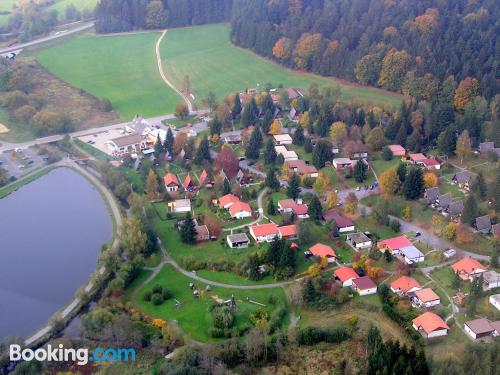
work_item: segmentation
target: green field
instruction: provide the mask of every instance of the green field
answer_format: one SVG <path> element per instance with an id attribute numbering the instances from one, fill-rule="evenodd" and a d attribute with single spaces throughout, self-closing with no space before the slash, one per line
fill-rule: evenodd
<path id="1" fill-rule="evenodd" d="M 13 7 L 17 0 L 1 0 L 0 3 L 0 25 L 1 25 L 7 21 L 9 17 Z"/>
<path id="2" fill-rule="evenodd" d="M 81 11 L 86 10 L 93 10 L 97 4 L 99 0 L 58 0 L 46 9 L 50 11 L 53 10 L 57 10 L 60 18 L 65 18 L 65 13 L 66 7 L 72 3 L 77 9 Z"/>
<path id="3" fill-rule="evenodd" d="M 277 86 L 281 84 L 285 87 L 296 87 L 306 90 L 313 81 L 321 86 L 334 85 L 341 87 L 343 96 L 346 99 L 352 96 L 364 101 L 398 106 L 401 100 L 397 95 L 392 95 L 373 88 L 348 86 L 342 84 L 332 79 L 310 74 L 294 72 L 264 59 L 246 50 L 232 46 L 229 41 L 229 26 L 225 24 L 210 25 L 170 30 L 162 42 L 161 51 L 166 73 L 177 87 L 181 87 L 184 77 L 189 75 L 191 83 L 191 89 L 199 104 L 205 98 L 210 91 L 215 92 L 219 100 L 229 93 L 242 91 L 249 87 L 260 87 L 262 90 L 267 82 Z"/>
<path id="4" fill-rule="evenodd" d="M 41 51 L 36 56 L 37 60 L 48 70 L 61 79 L 78 88 L 85 90 L 99 98 L 107 98 L 111 100 L 114 110 L 124 119 L 131 119 L 136 114 L 146 117 L 151 117 L 167 113 L 173 112 L 175 105 L 180 99 L 161 79 L 157 68 L 155 54 L 155 43 L 160 34 L 151 32 L 131 35 L 109 36 L 88 36 L 75 39 Z"/>

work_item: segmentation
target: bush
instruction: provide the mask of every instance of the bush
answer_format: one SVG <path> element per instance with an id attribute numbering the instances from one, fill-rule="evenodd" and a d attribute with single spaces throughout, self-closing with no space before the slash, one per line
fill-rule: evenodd
<path id="1" fill-rule="evenodd" d="M 163 289 L 161 285 L 160 284 L 156 284 L 156 286 L 155 284 L 152 290 L 152 294 L 153 293 L 161 294 L 162 293 L 162 289 Z"/>
<path id="2" fill-rule="evenodd" d="M 390 221 L 390 226 L 393 231 L 397 233 L 398 232 L 401 230 L 401 223 L 396 219 Z"/>
<path id="3" fill-rule="evenodd" d="M 234 316 L 232 312 L 228 306 L 220 306 L 213 308 L 212 313 L 213 323 L 215 328 L 225 329 L 233 327 L 234 322 Z"/>
<path id="4" fill-rule="evenodd" d="M 162 295 L 158 293 L 154 293 L 151 298 L 151 303 L 152 301 L 153 305 L 159 305 L 163 303 L 163 299 Z"/>
<path id="5" fill-rule="evenodd" d="M 389 147 L 385 146 L 382 150 L 382 151 L 381 155 L 383 160 L 388 161 L 393 159 L 393 154 Z"/>
<path id="6" fill-rule="evenodd" d="M 150 302 L 152 297 L 152 293 L 149 291 L 148 291 L 144 293 L 143 297 L 143 301 Z"/>
<path id="7" fill-rule="evenodd" d="M 313 345 L 320 342 L 337 343 L 347 340 L 350 336 L 346 328 L 342 327 L 337 327 L 325 329 L 314 327 L 307 327 L 297 331 L 297 343 L 300 345 Z"/>
<path id="8" fill-rule="evenodd" d="M 171 292 L 168 289 L 164 288 L 163 287 L 161 294 L 161 295 L 163 299 L 163 300 L 167 300 L 171 298 L 172 296 Z"/>

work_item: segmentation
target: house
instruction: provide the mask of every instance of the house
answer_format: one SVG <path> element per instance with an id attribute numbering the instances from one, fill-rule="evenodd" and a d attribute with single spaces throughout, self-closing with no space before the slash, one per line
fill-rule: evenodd
<path id="1" fill-rule="evenodd" d="M 437 198 L 437 202 L 439 206 L 440 209 L 444 211 L 444 210 L 448 209 L 448 208 L 451 203 L 451 193 L 448 193 L 441 195 Z"/>
<path id="2" fill-rule="evenodd" d="M 405 248 L 403 247 L 411 246 L 413 245 L 411 241 L 404 235 L 401 236 L 387 239 L 378 242 L 378 247 L 383 253 L 387 250 L 394 255 L 396 255 L 400 253 L 400 249 Z"/>
<path id="3" fill-rule="evenodd" d="M 409 293 L 415 292 L 421 288 L 420 284 L 414 279 L 408 276 L 402 276 L 397 279 L 391 283 L 390 287 L 391 291 L 399 295 L 405 295 Z"/>
<path id="4" fill-rule="evenodd" d="M 292 213 L 299 219 L 305 219 L 309 218 L 308 211 L 308 206 L 305 204 L 299 203 L 295 201 L 292 199 L 286 199 L 284 200 L 280 200 L 278 203 L 278 210 L 282 213 Z"/>
<path id="5" fill-rule="evenodd" d="M 291 151 L 287 150 L 285 146 L 279 145 L 280 146 L 275 146 L 275 150 L 278 155 L 282 155 L 285 161 L 296 160 L 298 160 L 299 159 L 297 155 L 293 150 Z"/>
<path id="6" fill-rule="evenodd" d="M 283 239 L 292 239 L 297 238 L 298 230 L 298 229 L 297 225 L 293 224 L 292 225 L 280 226 L 278 229 L 279 233 L 279 237 Z"/>
<path id="7" fill-rule="evenodd" d="M 476 260 L 469 257 L 465 257 L 457 262 L 451 265 L 451 267 L 454 273 L 458 273 L 459 277 L 464 281 L 468 280 L 472 281 L 472 279 L 478 276 L 483 273 L 488 269 Z"/>
<path id="8" fill-rule="evenodd" d="M 229 133 L 224 135 L 223 138 L 222 138 L 225 143 L 232 144 L 238 144 L 242 142 L 242 136 L 240 131 L 237 132 L 231 133 Z"/>
<path id="9" fill-rule="evenodd" d="M 279 237 L 279 231 L 278 226 L 274 223 L 270 223 L 266 224 L 258 225 L 250 227 L 250 234 L 254 239 L 257 243 L 264 242 L 269 242 L 273 241 L 277 237 Z"/>
<path id="10" fill-rule="evenodd" d="M 167 208 L 169 212 L 178 213 L 183 213 L 190 212 L 191 210 L 191 201 L 188 199 L 180 199 L 172 202 L 168 202 L 167 204 Z"/>
<path id="11" fill-rule="evenodd" d="M 294 122 L 298 122 L 299 118 L 299 113 L 296 109 L 292 107 L 290 111 L 288 116 L 289 120 Z"/>
<path id="12" fill-rule="evenodd" d="M 416 165 L 423 162 L 423 160 L 427 159 L 427 158 L 424 154 L 420 153 L 417 153 L 413 154 L 409 154 L 409 156 L 403 159 L 406 159 L 402 161 L 408 161 L 412 164 L 414 164 Z"/>
<path id="13" fill-rule="evenodd" d="M 337 256 L 334 250 L 329 246 L 319 243 L 318 243 L 308 249 L 314 256 L 319 258 L 322 257 L 326 257 L 329 263 L 335 262 Z"/>
<path id="14" fill-rule="evenodd" d="M 406 152 L 405 148 L 402 146 L 398 144 L 392 144 L 394 145 L 389 145 L 388 147 L 391 151 L 394 157 L 400 157 L 405 156 Z"/>
<path id="15" fill-rule="evenodd" d="M 422 166 L 427 170 L 440 170 L 441 166 L 441 163 L 437 160 L 433 158 L 427 158 L 416 164 Z"/>
<path id="16" fill-rule="evenodd" d="M 370 277 L 366 276 L 364 276 L 352 280 L 352 286 L 355 291 L 360 295 L 362 296 L 366 295 L 375 294 L 377 291 L 377 286 Z"/>
<path id="17" fill-rule="evenodd" d="M 447 335 L 450 328 L 442 318 L 436 314 L 431 312 L 426 312 L 416 318 L 412 321 L 414 329 L 419 332 L 422 336 L 428 338 L 432 338 Z"/>
<path id="18" fill-rule="evenodd" d="M 446 211 L 450 218 L 455 218 L 460 217 L 462 213 L 464 208 L 463 202 L 462 200 L 459 200 L 451 202 Z"/>
<path id="19" fill-rule="evenodd" d="M 359 233 L 349 234 L 347 236 L 347 242 L 356 250 L 367 248 L 371 247 L 373 244 L 370 238 L 365 234 L 361 232 L 357 232 Z"/>
<path id="20" fill-rule="evenodd" d="M 245 248 L 249 246 L 250 241 L 246 233 L 239 233 L 237 234 L 228 235 L 227 238 L 227 242 L 230 248 Z"/>
<path id="21" fill-rule="evenodd" d="M 483 216 L 477 217 L 474 224 L 475 228 L 481 233 L 486 235 L 486 234 L 490 233 L 491 227 L 492 227 L 491 222 L 490 216 L 489 215 L 485 215 Z"/>
<path id="22" fill-rule="evenodd" d="M 141 134 L 131 134 L 122 136 L 106 141 L 106 146 L 115 154 L 126 154 L 137 153 L 142 149 L 147 148 L 147 145 Z"/>
<path id="23" fill-rule="evenodd" d="M 413 245 L 409 245 L 411 246 L 406 246 L 399 249 L 400 253 L 407 264 L 412 264 L 422 262 L 424 261 L 424 254 L 417 248 Z"/>
<path id="24" fill-rule="evenodd" d="M 273 135 L 273 138 L 275 145 L 287 145 L 292 144 L 292 139 L 290 135 L 288 134 L 280 134 L 278 135 Z"/>
<path id="25" fill-rule="evenodd" d="M 179 188 L 180 184 L 178 179 L 176 175 L 172 173 L 167 173 L 164 177 L 164 184 L 165 188 L 168 193 L 176 192 Z"/>
<path id="26" fill-rule="evenodd" d="M 340 267 L 334 271 L 334 277 L 337 279 L 341 282 L 343 287 L 350 286 L 352 286 L 352 281 L 357 278 L 359 278 L 359 275 L 352 268 L 348 267 Z"/>
<path id="27" fill-rule="evenodd" d="M 211 178 L 209 176 L 208 172 L 204 169 L 201 173 L 199 177 L 200 184 L 208 188 L 211 188 L 213 185 Z"/>
<path id="28" fill-rule="evenodd" d="M 333 167 L 338 171 L 343 170 L 349 169 L 353 169 L 355 165 L 357 162 L 357 160 L 353 160 L 349 158 L 334 158 L 332 162 Z"/>
<path id="29" fill-rule="evenodd" d="M 249 204 L 244 202 L 239 201 L 229 206 L 228 210 L 232 218 L 240 219 L 250 217 L 252 216 L 252 210 Z"/>
<path id="30" fill-rule="evenodd" d="M 500 287 L 500 274 L 493 270 L 482 273 L 484 274 L 483 275 L 483 289 L 485 290 L 489 290 Z"/>
<path id="31" fill-rule="evenodd" d="M 500 294 L 494 294 L 496 295 L 492 295 L 489 297 L 489 301 L 496 309 L 500 311 Z"/>
<path id="32" fill-rule="evenodd" d="M 335 155 L 340 153 L 340 149 L 338 145 L 332 144 L 332 150 L 331 148 L 332 154 L 334 154 Z"/>
<path id="33" fill-rule="evenodd" d="M 452 183 L 456 185 L 461 189 L 469 190 L 471 181 L 471 176 L 469 172 L 467 171 L 460 171 L 453 175 L 452 179 Z"/>
<path id="34" fill-rule="evenodd" d="M 195 227 L 196 233 L 196 241 L 199 242 L 208 241 L 210 238 L 210 233 L 208 227 L 205 225 L 199 225 Z"/>
<path id="35" fill-rule="evenodd" d="M 491 229 L 491 233 L 493 237 L 498 238 L 496 239 L 500 238 L 500 223 L 498 223 L 493 225 L 492 225 Z"/>
<path id="36" fill-rule="evenodd" d="M 368 153 L 367 151 L 357 150 L 359 151 L 355 151 L 350 154 L 350 158 L 353 159 L 367 159 L 368 157 Z"/>
<path id="37" fill-rule="evenodd" d="M 440 297 L 430 288 L 420 289 L 415 291 L 411 293 L 412 297 L 411 297 L 413 305 L 417 307 L 424 308 L 429 308 L 437 306 L 440 304 Z"/>
<path id="38" fill-rule="evenodd" d="M 142 134 L 145 138 L 145 139 L 148 144 L 149 145 L 153 146 L 157 143 L 158 139 L 163 143 L 164 142 L 166 137 L 167 131 L 163 129 L 161 129 L 146 127 L 142 133 Z"/>
<path id="39" fill-rule="evenodd" d="M 191 192 L 196 189 L 196 186 L 191 178 L 189 174 L 188 174 L 185 179 L 183 183 L 183 187 L 185 191 L 189 191 Z"/>
<path id="40" fill-rule="evenodd" d="M 490 152 L 495 151 L 495 149 L 494 142 L 483 142 L 479 144 L 478 150 L 481 155 L 485 155 L 489 153 Z"/>
<path id="41" fill-rule="evenodd" d="M 436 202 L 440 194 L 440 192 L 439 187 L 433 187 L 425 189 L 424 196 L 427 202 L 427 204 L 432 204 Z"/>
<path id="42" fill-rule="evenodd" d="M 303 97 L 303 95 L 301 91 L 295 88 L 286 88 L 285 90 L 288 95 L 289 100 L 291 101 L 294 99 L 301 97 Z"/>
<path id="43" fill-rule="evenodd" d="M 355 230 L 355 223 L 350 219 L 346 217 L 341 215 L 334 209 L 332 209 L 325 211 L 322 215 L 324 220 L 327 221 L 335 221 L 339 233 L 351 232 Z"/>
<path id="44" fill-rule="evenodd" d="M 306 163 L 305 161 L 301 160 L 290 160 L 285 162 L 288 168 L 288 172 L 290 176 L 292 174 L 294 173 L 298 174 L 300 176 L 314 178 L 318 177 L 318 170 L 312 165 Z"/>
<path id="45" fill-rule="evenodd" d="M 232 194 L 228 194 L 218 199 L 219 208 L 220 207 L 224 209 L 227 209 L 232 205 L 240 201 L 240 199 L 236 196 Z"/>
<path id="46" fill-rule="evenodd" d="M 487 318 L 478 318 L 470 321 L 466 321 L 464 325 L 464 329 L 468 335 L 472 337 L 473 339 L 477 339 L 490 336 L 494 333 L 495 329 Z"/>

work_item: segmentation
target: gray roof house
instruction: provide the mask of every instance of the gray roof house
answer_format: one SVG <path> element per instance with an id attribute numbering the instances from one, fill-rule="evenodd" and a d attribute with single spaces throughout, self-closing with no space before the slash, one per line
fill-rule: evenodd
<path id="1" fill-rule="evenodd" d="M 466 185 L 470 184 L 471 177 L 468 171 L 462 171 L 457 173 L 452 177 L 452 181 L 457 184 L 461 186 L 462 185 Z"/>
<path id="2" fill-rule="evenodd" d="M 431 204 L 435 202 L 438 198 L 440 194 L 440 192 L 439 187 L 432 187 L 425 190 L 425 194 L 424 195 L 426 199 L 428 204 Z"/>
<path id="3" fill-rule="evenodd" d="M 447 194 L 440 195 L 437 199 L 437 201 L 442 209 L 445 210 L 448 208 L 451 202 L 451 193 L 447 193 Z"/>
<path id="4" fill-rule="evenodd" d="M 475 226 L 478 231 L 484 234 L 488 234 L 490 232 L 491 228 L 491 220 L 489 215 L 485 215 L 483 216 L 477 217 L 475 220 Z"/>
<path id="5" fill-rule="evenodd" d="M 494 151 L 494 142 L 483 142 L 479 144 L 479 153 L 482 154 L 486 154 L 491 151 Z"/>
<path id="6" fill-rule="evenodd" d="M 448 207 L 447 211 L 451 218 L 452 217 L 456 217 L 461 215 L 464 207 L 462 200 L 456 200 L 458 201 L 451 202 L 449 206 Z"/>

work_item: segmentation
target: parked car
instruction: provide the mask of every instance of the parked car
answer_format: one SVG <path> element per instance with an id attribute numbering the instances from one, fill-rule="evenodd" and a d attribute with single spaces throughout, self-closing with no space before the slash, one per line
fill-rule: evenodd
<path id="1" fill-rule="evenodd" d="M 444 250 L 444 255 L 446 258 L 450 258 L 454 256 L 455 254 L 456 256 L 456 250 L 451 248 Z"/>
<path id="2" fill-rule="evenodd" d="M 417 231 L 416 233 L 415 231 L 415 237 L 420 237 L 421 236 L 421 232 Z"/>

